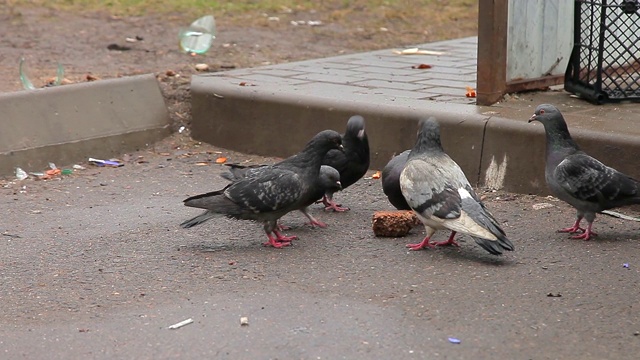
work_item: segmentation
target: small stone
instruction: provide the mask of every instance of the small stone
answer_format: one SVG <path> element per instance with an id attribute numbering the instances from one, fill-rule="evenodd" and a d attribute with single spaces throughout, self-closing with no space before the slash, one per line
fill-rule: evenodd
<path id="1" fill-rule="evenodd" d="M 208 71 L 209 69 L 209 65 L 204 63 L 200 63 L 195 65 L 195 69 L 198 71 Z"/>
<path id="2" fill-rule="evenodd" d="M 538 204 L 533 204 L 532 207 L 535 210 L 540 210 L 542 209 L 554 207 L 554 205 L 549 203 L 536 203 Z"/>
<path id="3" fill-rule="evenodd" d="M 241 317 L 240 320 L 240 325 L 243 326 L 248 326 L 249 324 L 248 317 Z"/>

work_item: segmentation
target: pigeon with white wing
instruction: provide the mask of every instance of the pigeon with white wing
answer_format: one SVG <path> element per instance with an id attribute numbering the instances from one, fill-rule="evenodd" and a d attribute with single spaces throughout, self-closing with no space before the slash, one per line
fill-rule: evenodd
<path id="1" fill-rule="evenodd" d="M 460 167 L 443 150 L 440 139 L 439 123 L 433 118 L 420 120 L 417 140 L 400 175 L 400 186 L 403 195 L 408 204 L 425 226 L 426 236 L 421 243 L 406 245 L 413 250 L 417 250 L 428 247 L 447 245 L 459 246 L 453 237 L 459 232 L 473 237 L 477 244 L 492 254 L 499 255 L 505 250 L 513 251 L 514 247 L 496 220 L 476 194 Z M 451 230 L 451 235 L 447 241 L 431 243 L 430 237 L 438 230 Z"/>

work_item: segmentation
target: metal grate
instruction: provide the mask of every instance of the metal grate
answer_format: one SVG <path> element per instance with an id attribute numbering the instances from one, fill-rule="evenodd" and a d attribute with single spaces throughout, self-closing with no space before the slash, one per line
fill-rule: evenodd
<path id="1" fill-rule="evenodd" d="M 640 0 L 605 0 L 595 1 L 575 0 L 574 27 L 574 46 L 565 76 L 565 89 L 595 103 L 613 102 L 627 100 L 640 101 Z"/>

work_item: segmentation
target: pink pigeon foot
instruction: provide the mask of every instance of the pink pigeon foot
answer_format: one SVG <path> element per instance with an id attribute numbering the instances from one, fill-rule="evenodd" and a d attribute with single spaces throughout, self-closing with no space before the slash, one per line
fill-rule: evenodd
<path id="1" fill-rule="evenodd" d="M 296 236 L 286 236 L 281 233 L 277 230 L 275 230 L 272 232 L 276 235 L 276 239 L 280 242 L 290 242 L 293 240 L 295 240 L 299 238 Z"/>
<path id="2" fill-rule="evenodd" d="M 291 245 L 290 241 L 282 241 L 277 238 L 278 237 L 274 237 L 270 234 L 267 234 L 269 241 L 263 243 L 263 246 L 271 246 L 275 248 L 280 248 Z"/>
<path id="3" fill-rule="evenodd" d="M 317 227 L 315 226 L 322 228 L 326 228 L 327 226 L 327 224 L 318 220 L 311 220 L 308 224 L 313 227 Z"/>
<path id="4" fill-rule="evenodd" d="M 450 245 L 458 247 L 460 246 L 454 239 L 455 234 L 456 236 L 456 231 L 452 231 L 450 236 L 448 240 L 446 241 L 430 243 L 435 246 L 446 246 Z"/>
<path id="5" fill-rule="evenodd" d="M 336 203 L 331 199 L 329 199 L 326 195 L 322 198 L 321 202 L 325 205 L 325 211 L 332 210 L 335 212 L 342 212 L 350 210 L 348 207 L 343 207 L 340 205 Z"/>
<path id="6" fill-rule="evenodd" d="M 585 231 L 581 234 L 570 237 L 573 239 L 582 239 L 586 241 L 591 240 L 589 239 L 593 236 L 597 236 L 597 234 L 596 233 L 591 231 L 592 224 L 589 224 L 586 230 L 582 230 Z"/>
<path id="7" fill-rule="evenodd" d="M 582 217 L 578 217 L 576 221 L 572 227 L 563 228 L 557 231 L 563 233 L 568 233 L 585 232 L 585 229 L 579 226 L 582 219 Z"/>
<path id="8" fill-rule="evenodd" d="M 415 244 L 407 244 L 406 247 L 409 248 L 414 251 L 420 250 L 424 248 L 435 248 L 435 246 L 430 243 L 430 239 L 429 237 L 425 237 L 421 243 Z"/>

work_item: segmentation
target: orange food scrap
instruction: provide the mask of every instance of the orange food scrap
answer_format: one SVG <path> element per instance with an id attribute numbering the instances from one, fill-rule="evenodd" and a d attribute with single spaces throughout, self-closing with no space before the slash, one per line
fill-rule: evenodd
<path id="1" fill-rule="evenodd" d="M 379 179 L 381 177 L 381 173 L 382 172 L 378 171 L 372 175 L 372 178 L 375 179 Z"/>
<path id="2" fill-rule="evenodd" d="M 476 90 L 468 86 L 466 86 L 466 97 L 473 98 L 477 97 L 476 96 Z"/>
<path id="3" fill-rule="evenodd" d="M 424 64 L 414 65 L 410 67 L 413 69 L 431 69 L 432 67 L 432 65 L 426 64 L 422 63 Z"/>
<path id="4" fill-rule="evenodd" d="M 215 162 L 219 164 L 223 164 L 224 163 L 228 160 L 227 159 L 226 157 L 218 157 Z"/>
<path id="5" fill-rule="evenodd" d="M 61 174 L 61 170 L 56 168 L 57 169 L 52 169 L 45 171 L 43 176 L 40 176 L 40 180 L 41 179 L 45 180 L 53 178 L 56 176 Z"/>

